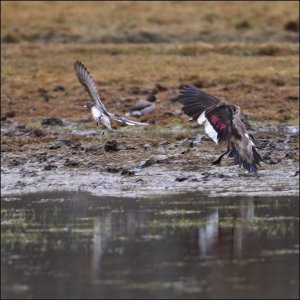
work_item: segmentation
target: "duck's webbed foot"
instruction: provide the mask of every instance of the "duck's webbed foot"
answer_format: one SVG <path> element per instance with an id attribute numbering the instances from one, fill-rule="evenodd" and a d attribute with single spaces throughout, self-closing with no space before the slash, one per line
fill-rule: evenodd
<path id="1" fill-rule="evenodd" d="M 107 128 L 104 128 L 101 133 L 101 135 L 105 135 L 105 131 L 106 133 L 105 129 Z M 101 122 L 99 121 L 101 120 L 97 120 L 96 123 L 97 128 Z"/>
<path id="2" fill-rule="evenodd" d="M 213 162 L 212 163 L 213 165 L 220 164 L 220 163 L 223 158 L 230 150 L 231 149 L 227 149 L 221 156 L 220 154 L 220 157 L 216 160 Z"/>

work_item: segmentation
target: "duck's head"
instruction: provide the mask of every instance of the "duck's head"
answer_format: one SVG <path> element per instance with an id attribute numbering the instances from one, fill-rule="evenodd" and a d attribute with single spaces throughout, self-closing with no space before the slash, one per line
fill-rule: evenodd
<path id="1" fill-rule="evenodd" d="M 85 106 L 84 104 L 84 107 L 90 109 L 94 106 L 94 103 L 90 102 L 87 102 Z"/>

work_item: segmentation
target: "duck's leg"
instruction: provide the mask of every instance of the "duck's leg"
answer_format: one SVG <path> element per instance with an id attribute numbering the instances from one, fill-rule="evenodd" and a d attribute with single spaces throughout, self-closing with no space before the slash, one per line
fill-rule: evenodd
<path id="1" fill-rule="evenodd" d="M 100 120 L 99 118 L 96 122 L 96 126 L 98 127 L 101 121 Z M 104 135 L 105 133 L 105 128 L 106 130 L 105 126 L 103 130 L 102 129 L 101 135 Z"/>
<path id="2" fill-rule="evenodd" d="M 103 135 L 107 135 L 112 133 L 114 131 L 110 128 L 104 127 L 104 128 L 101 134 Z"/>
<path id="3" fill-rule="evenodd" d="M 211 163 L 214 165 L 219 164 L 224 156 L 225 155 L 230 151 L 229 147 L 218 159 Z"/>

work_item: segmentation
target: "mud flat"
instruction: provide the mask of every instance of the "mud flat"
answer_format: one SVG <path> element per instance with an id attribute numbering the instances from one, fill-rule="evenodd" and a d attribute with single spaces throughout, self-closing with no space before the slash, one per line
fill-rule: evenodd
<path id="1" fill-rule="evenodd" d="M 100 135 L 100 130 L 78 130 L 74 124 L 69 124 L 60 132 L 56 126 L 40 129 L 31 129 L 17 123 L 5 123 L 2 127 L 1 190 L 3 195 L 45 191 L 84 191 L 103 196 L 143 197 L 196 191 L 212 196 L 233 196 L 237 195 L 258 196 L 270 196 L 299 195 L 299 128 L 294 126 L 277 126 L 266 128 L 257 126 L 255 135 L 258 149 L 264 161 L 256 176 L 249 174 L 237 166 L 232 165 L 232 158 L 225 158 L 219 166 L 213 166 L 212 163 L 224 149 L 213 144 L 199 127 L 189 129 L 178 126 L 162 129 L 157 128 L 152 130 L 120 128 L 107 135 Z"/>

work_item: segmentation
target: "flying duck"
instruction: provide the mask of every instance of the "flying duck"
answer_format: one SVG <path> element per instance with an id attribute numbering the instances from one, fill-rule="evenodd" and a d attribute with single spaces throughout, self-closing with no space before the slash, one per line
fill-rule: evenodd
<path id="1" fill-rule="evenodd" d="M 124 123 L 128 125 L 135 125 L 139 126 L 150 125 L 147 123 L 138 122 L 129 120 L 122 116 L 108 112 L 101 101 L 95 84 L 90 74 L 84 65 L 81 62 L 77 61 L 74 64 L 74 70 L 77 77 L 79 81 L 84 87 L 93 101 L 94 102 L 87 102 L 86 107 L 90 109 L 97 126 L 101 123 L 107 128 L 111 130 L 111 125 L 110 118 L 112 118 L 119 122 Z"/>
<path id="2" fill-rule="evenodd" d="M 225 142 L 227 146 L 227 150 L 212 164 L 219 164 L 224 156 L 228 153 L 228 157 L 234 158 L 234 164 L 238 164 L 250 173 L 257 173 L 257 166 L 259 166 L 262 159 L 256 150 L 253 136 L 248 131 L 250 127 L 246 116 L 243 112 L 240 107 L 219 99 L 192 86 L 184 86 L 181 90 L 179 100 L 183 104 L 182 111 L 196 121 L 200 125 L 205 121 L 205 131 L 212 140 L 217 144 Z"/>

